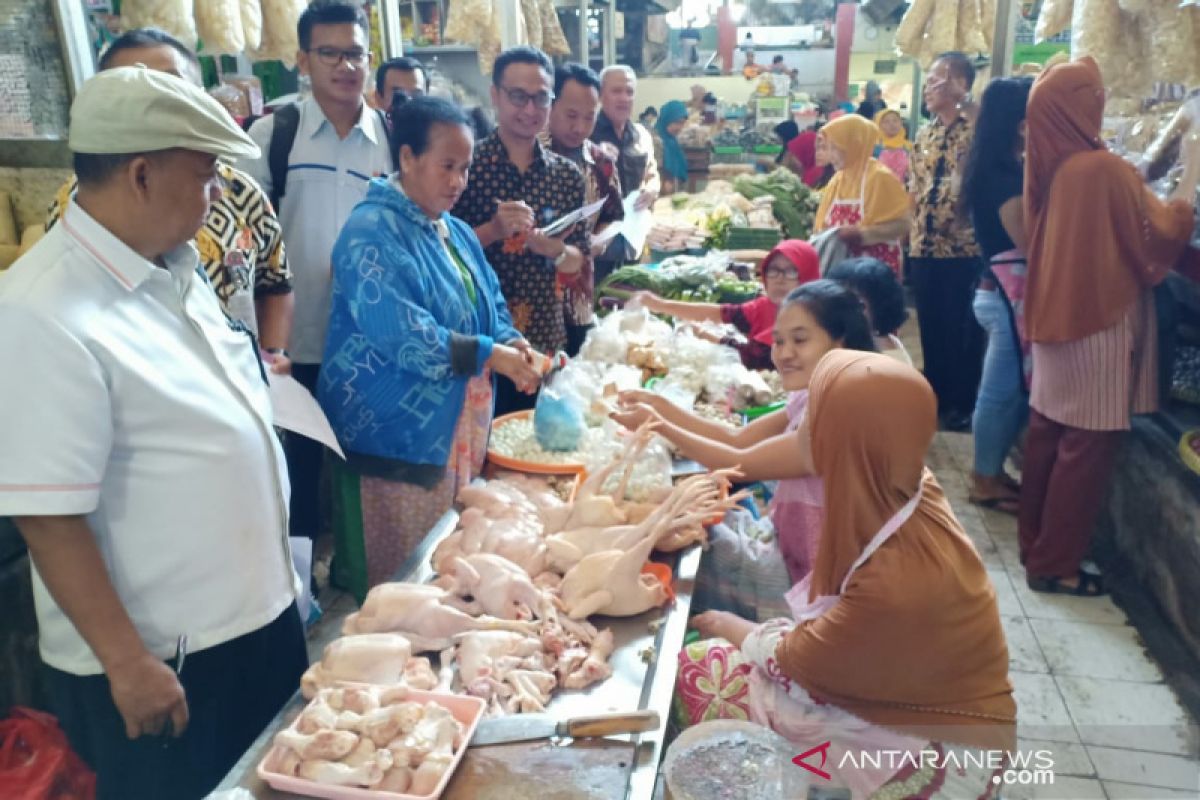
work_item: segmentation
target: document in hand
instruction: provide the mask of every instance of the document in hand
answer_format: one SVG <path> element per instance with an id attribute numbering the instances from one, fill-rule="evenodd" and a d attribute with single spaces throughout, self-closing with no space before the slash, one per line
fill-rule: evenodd
<path id="1" fill-rule="evenodd" d="M 607 200 L 603 198 L 593 203 L 572 211 L 541 229 L 541 233 L 547 236 L 556 236 L 566 231 L 576 224 L 587 220 L 598 214 Z"/>

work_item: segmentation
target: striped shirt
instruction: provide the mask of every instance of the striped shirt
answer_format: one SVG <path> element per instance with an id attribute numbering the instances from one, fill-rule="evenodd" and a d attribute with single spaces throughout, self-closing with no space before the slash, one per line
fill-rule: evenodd
<path id="1" fill-rule="evenodd" d="M 322 360 L 330 312 L 331 258 L 334 242 L 355 205 L 365 197 L 369 179 L 391 173 L 387 134 L 377 114 L 364 104 L 357 124 L 343 140 L 312 97 L 299 103 L 300 116 L 295 140 L 289 155 L 287 186 L 278 210 L 294 278 L 295 304 L 292 338 L 288 348 L 294 363 L 315 364 Z M 273 114 L 256 121 L 248 133 L 261 149 L 260 157 L 238 164 L 255 179 L 269 197 L 273 187 L 268 161 L 274 125 Z"/>
<path id="2" fill-rule="evenodd" d="M 1063 343 L 1033 343 L 1033 372 L 1031 406 L 1044 416 L 1063 425 L 1093 431 L 1129 430 L 1131 415 L 1154 412 L 1158 406 L 1157 321 L 1151 291 L 1144 291 L 1123 318 L 1112 326 L 1082 339 Z"/>

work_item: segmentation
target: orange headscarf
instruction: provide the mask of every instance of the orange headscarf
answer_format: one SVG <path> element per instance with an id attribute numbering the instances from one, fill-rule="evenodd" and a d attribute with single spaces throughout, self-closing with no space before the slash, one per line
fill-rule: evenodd
<path id="1" fill-rule="evenodd" d="M 913 516 L 853 574 L 839 602 L 822 617 L 796 626 L 775 651 L 783 672 L 817 698 L 839 706 L 871 722 L 942 742 L 990 747 L 1012 747 L 1015 734 L 1015 705 L 1008 677 L 1008 654 L 993 587 L 979 556 L 953 514 L 937 482 L 922 464 L 937 427 L 936 402 L 928 383 L 913 369 L 880 354 L 835 349 L 820 360 L 811 379 L 809 409 L 814 464 L 825 485 L 825 521 L 811 583 L 814 595 L 836 594 L 855 560 L 885 523 L 919 491 L 922 497 Z"/>
<path id="2" fill-rule="evenodd" d="M 1089 56 L 1078 61 L 1052 67 L 1039 78 L 1031 93 L 1027 114 L 1027 144 L 1024 203 L 1030 236 L 1025 311 L 1027 335 L 1036 342 L 1064 342 L 1085 338 L 1117 323 L 1146 288 L 1157 284 L 1180 257 L 1193 229 L 1193 210 L 1185 203 L 1162 204 L 1149 190 L 1133 167 L 1105 149 L 1100 137 L 1105 99 L 1100 70 Z"/>
<path id="3" fill-rule="evenodd" d="M 828 142 L 843 152 L 845 157 L 844 167 L 837 172 L 823 191 L 813 232 L 823 231 L 828 210 L 833 201 L 862 199 L 864 216 L 860 225 L 869 226 L 897 219 L 909 210 L 909 199 L 904 187 L 891 171 L 873 157 L 874 148 L 880 140 L 881 132 L 874 122 L 855 114 L 848 114 L 828 123 L 819 132 Z"/>

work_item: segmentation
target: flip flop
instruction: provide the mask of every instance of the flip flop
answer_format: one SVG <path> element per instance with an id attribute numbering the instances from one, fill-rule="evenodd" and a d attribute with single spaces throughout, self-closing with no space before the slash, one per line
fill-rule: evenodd
<path id="1" fill-rule="evenodd" d="M 968 499 L 971 504 L 987 509 L 1015 516 L 1018 514 L 1019 502 L 1017 497 L 1000 497 L 982 498 L 970 495 Z"/>
<path id="2" fill-rule="evenodd" d="M 1096 597 L 1108 594 L 1101 576 L 1080 570 L 1078 574 L 1079 582 L 1077 586 L 1071 587 L 1063 585 L 1059 577 L 1039 578 L 1027 575 L 1027 585 L 1031 590 L 1042 593 L 1061 594 L 1083 597 Z"/>

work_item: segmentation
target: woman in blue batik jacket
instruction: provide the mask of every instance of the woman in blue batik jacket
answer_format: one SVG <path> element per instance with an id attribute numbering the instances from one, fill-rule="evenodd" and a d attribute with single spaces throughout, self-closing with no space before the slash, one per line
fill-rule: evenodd
<path id="1" fill-rule="evenodd" d="M 448 214 L 467 185 L 474 143 L 470 122 L 459 108 L 439 98 L 418 98 L 397 109 L 391 143 L 400 165 L 397 175 L 372 180 L 366 198 L 354 209 L 334 248 L 331 317 L 318 395 L 348 459 L 334 468 L 335 581 L 363 599 L 369 587 L 389 579 L 453 501 L 459 489 L 480 473 L 493 414 L 493 375 L 502 373 L 530 394 L 537 388 L 541 359 L 514 328 L 497 280 L 470 226 Z"/>

